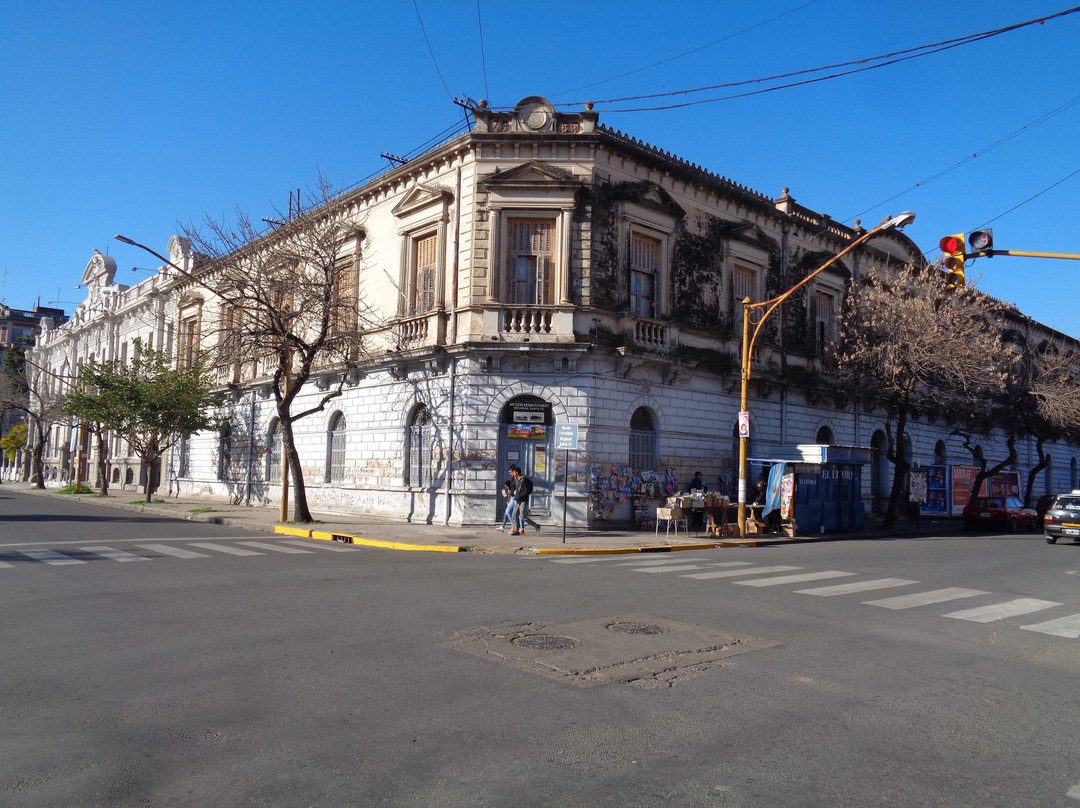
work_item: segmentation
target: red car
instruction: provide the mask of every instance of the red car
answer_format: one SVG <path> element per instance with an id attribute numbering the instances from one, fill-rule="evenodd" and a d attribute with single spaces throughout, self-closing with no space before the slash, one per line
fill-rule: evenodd
<path id="1" fill-rule="evenodd" d="M 1015 497 L 978 497 L 971 500 L 961 513 L 965 527 L 969 529 L 994 526 L 1005 527 L 1014 532 L 1021 528 L 1033 531 L 1041 526 L 1035 509 L 1026 508 L 1021 500 Z"/>

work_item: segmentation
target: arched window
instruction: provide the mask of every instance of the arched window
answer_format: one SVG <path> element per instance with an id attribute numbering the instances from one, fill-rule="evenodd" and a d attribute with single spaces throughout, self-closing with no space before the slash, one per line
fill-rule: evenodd
<path id="1" fill-rule="evenodd" d="M 232 457 L 232 431 L 230 425 L 226 424 L 220 428 L 218 443 L 218 456 L 217 479 L 223 481 L 229 479 L 230 468 Z"/>
<path id="2" fill-rule="evenodd" d="M 636 471 L 654 470 L 656 466 L 656 431 L 654 419 L 650 411 L 644 407 L 640 407 L 633 413 L 630 423 L 629 464 L 632 469 Z"/>
<path id="3" fill-rule="evenodd" d="M 407 466 L 406 485 L 415 488 L 426 488 L 431 486 L 432 445 L 434 436 L 434 429 L 430 413 L 426 406 L 420 405 L 413 412 L 407 427 Z"/>
<path id="4" fill-rule="evenodd" d="M 179 440 L 178 450 L 179 458 L 178 463 L 179 467 L 178 472 L 178 477 L 188 477 L 190 473 L 190 435 L 185 435 Z"/>
<path id="5" fill-rule="evenodd" d="M 327 450 L 327 459 L 326 482 L 331 483 L 340 483 L 344 480 L 346 437 L 346 420 L 342 412 L 337 412 L 331 418 L 328 431 Z"/>
<path id="6" fill-rule="evenodd" d="M 834 443 L 834 434 L 830 427 L 826 426 L 821 426 L 817 431 L 815 442 L 816 444 L 831 445 Z"/>
<path id="7" fill-rule="evenodd" d="M 936 443 L 934 453 L 934 465 L 947 465 L 948 461 L 946 443 L 942 440 L 938 440 Z"/>
<path id="8" fill-rule="evenodd" d="M 271 425 L 270 434 L 270 450 L 268 454 L 267 471 L 267 480 L 270 482 L 281 482 L 282 456 L 282 433 L 280 421 L 275 418 Z"/>

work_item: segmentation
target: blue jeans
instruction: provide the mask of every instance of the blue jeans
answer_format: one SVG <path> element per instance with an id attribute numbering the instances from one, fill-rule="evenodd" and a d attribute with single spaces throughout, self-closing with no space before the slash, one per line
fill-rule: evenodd
<path id="1" fill-rule="evenodd" d="M 520 502 L 515 502 L 516 507 L 511 516 L 511 522 L 512 528 L 520 531 L 524 531 L 524 526 L 526 522 L 535 527 L 538 525 L 528 515 L 528 501 L 522 501 Z"/>

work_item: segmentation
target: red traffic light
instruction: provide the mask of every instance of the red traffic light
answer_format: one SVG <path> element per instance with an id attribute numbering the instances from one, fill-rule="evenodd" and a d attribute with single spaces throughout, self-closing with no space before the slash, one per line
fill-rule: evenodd
<path id="1" fill-rule="evenodd" d="M 949 235 L 941 238 L 939 242 L 939 246 L 942 252 L 947 253 L 954 253 L 963 252 L 964 248 L 964 238 L 963 234 L 958 234 L 954 235 Z"/>

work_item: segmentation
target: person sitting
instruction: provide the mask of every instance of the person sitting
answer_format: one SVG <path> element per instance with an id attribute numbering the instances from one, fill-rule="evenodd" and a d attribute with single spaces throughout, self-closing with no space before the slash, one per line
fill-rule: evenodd
<path id="1" fill-rule="evenodd" d="M 694 474 L 693 480 L 689 483 L 688 490 L 692 493 L 705 493 L 705 485 L 702 478 L 702 472 L 699 471 Z"/>

